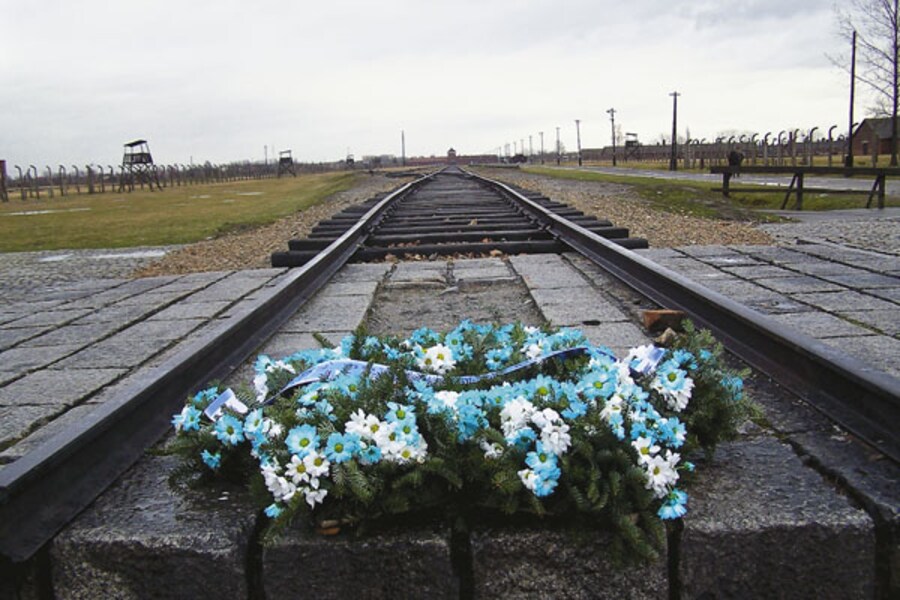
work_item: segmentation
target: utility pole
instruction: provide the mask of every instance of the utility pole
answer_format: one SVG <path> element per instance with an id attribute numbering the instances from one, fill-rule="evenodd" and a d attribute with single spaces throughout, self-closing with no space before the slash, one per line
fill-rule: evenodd
<path id="1" fill-rule="evenodd" d="M 539 131 L 540 139 L 540 163 L 544 165 L 544 133 L 542 130 L 540 133 Z"/>
<path id="2" fill-rule="evenodd" d="M 529 134 L 529 151 L 528 160 L 529 164 L 532 161 L 533 153 L 532 139 L 533 135 Z"/>
<path id="3" fill-rule="evenodd" d="M 583 163 L 582 158 L 582 153 L 580 135 L 580 120 L 576 118 L 575 122 L 576 126 L 577 141 L 578 163 L 579 166 L 582 166 Z"/>
<path id="4" fill-rule="evenodd" d="M 606 111 L 610 116 L 611 121 L 612 149 L 612 164 L 614 167 L 617 165 L 616 148 L 615 116 L 616 110 L 613 108 L 611 108 Z"/>
<path id="5" fill-rule="evenodd" d="M 267 149 L 267 145 L 264 145 L 264 163 L 267 167 L 268 162 L 267 157 L 268 156 Z"/>
<path id="6" fill-rule="evenodd" d="M 560 165 L 560 138 L 559 136 L 560 128 L 558 125 L 556 128 L 556 161 L 557 165 Z"/>
<path id="7" fill-rule="evenodd" d="M 401 130 L 401 165 L 405 167 L 406 166 L 405 151 L 405 130 Z"/>
<path id="8" fill-rule="evenodd" d="M 845 166 L 849 168 L 853 168 L 853 149 L 852 142 L 854 115 L 855 76 L 856 58 L 856 50 L 857 32 L 854 30 L 852 34 L 851 67 L 850 96 L 849 112 L 848 143 L 848 150 L 847 152 Z"/>
<path id="9" fill-rule="evenodd" d="M 892 50 L 893 83 L 892 96 L 893 107 L 892 114 L 892 123 L 891 154 L 890 165 L 894 167 L 898 166 L 898 102 L 900 99 L 897 88 L 900 77 L 900 62 L 897 57 L 900 56 L 900 29 L 900 1 L 895 0 L 892 15 L 892 35 L 893 39 Z"/>
<path id="10" fill-rule="evenodd" d="M 673 97 L 673 115 L 672 130 L 671 151 L 671 155 L 669 169 L 671 171 L 677 171 L 677 99 L 681 94 L 676 91 L 669 94 Z"/>

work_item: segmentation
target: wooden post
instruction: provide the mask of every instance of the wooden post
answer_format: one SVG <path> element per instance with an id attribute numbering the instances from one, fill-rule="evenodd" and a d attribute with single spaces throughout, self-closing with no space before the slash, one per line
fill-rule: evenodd
<path id="1" fill-rule="evenodd" d="M 796 207 L 797 211 L 802 210 L 803 194 L 803 185 L 804 175 L 801 171 L 796 174 L 797 180 L 797 185 L 796 194 L 797 198 Z"/>
<path id="2" fill-rule="evenodd" d="M 794 174 L 781 206 L 781 210 L 785 209 L 789 200 L 790 196 L 794 190 L 794 188 L 798 175 Z"/>
<path id="3" fill-rule="evenodd" d="M 869 193 L 866 208 L 870 208 L 873 197 L 877 192 L 878 200 L 878 209 L 884 209 L 885 185 L 886 175 L 882 173 L 877 176 L 872 188 Z"/>
<path id="4" fill-rule="evenodd" d="M 730 197 L 729 188 L 730 181 L 732 174 L 726 171 L 723 174 L 723 185 L 722 192 L 724 197 Z"/>
<path id="5" fill-rule="evenodd" d="M 5 202 L 9 202 L 7 186 L 6 160 L 0 160 L 0 201 Z"/>

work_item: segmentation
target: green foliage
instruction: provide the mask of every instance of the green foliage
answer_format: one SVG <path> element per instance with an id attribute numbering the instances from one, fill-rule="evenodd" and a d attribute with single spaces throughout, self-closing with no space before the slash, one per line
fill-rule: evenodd
<path id="1" fill-rule="evenodd" d="M 749 370 L 737 371 L 728 368 L 723 359 L 724 349 L 708 330 L 698 330 L 690 320 L 685 320 L 683 333 L 676 337 L 673 348 L 687 351 L 697 358 L 699 365 L 692 373 L 696 390 L 683 417 L 689 434 L 688 448 L 702 448 L 711 456 L 718 444 L 735 438 L 739 426 L 754 414 L 754 406 L 743 393 L 742 380 L 749 375 Z"/>

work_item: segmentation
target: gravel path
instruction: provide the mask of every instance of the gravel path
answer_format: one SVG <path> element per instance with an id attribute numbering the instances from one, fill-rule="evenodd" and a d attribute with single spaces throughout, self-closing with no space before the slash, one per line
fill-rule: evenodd
<path id="1" fill-rule="evenodd" d="M 641 198 L 627 186 L 604 182 L 591 182 L 548 178 L 516 171 L 495 169 L 485 171 L 485 176 L 544 194 L 554 200 L 566 203 L 588 214 L 609 220 L 616 226 L 629 228 L 631 236 L 646 238 L 652 248 L 697 245 L 727 245 L 732 244 L 765 245 L 773 243 L 773 239 L 750 223 L 705 219 L 683 214 L 664 212 L 652 208 L 651 203 Z"/>

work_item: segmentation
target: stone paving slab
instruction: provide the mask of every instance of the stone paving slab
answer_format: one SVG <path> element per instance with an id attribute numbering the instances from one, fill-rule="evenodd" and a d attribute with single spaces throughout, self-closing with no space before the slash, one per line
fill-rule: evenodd
<path id="1" fill-rule="evenodd" d="M 52 327 L 7 328 L 0 324 L 0 351 L 12 347 L 26 340 L 36 337 L 43 333 L 53 331 Z"/>
<path id="2" fill-rule="evenodd" d="M 881 332 L 891 336 L 896 336 L 900 335 L 900 320 L 896 309 L 889 310 L 849 311 L 838 312 L 838 316 L 851 322 L 856 322 L 875 330 L 872 332 Z"/>
<path id="3" fill-rule="evenodd" d="M 620 323 L 605 323 L 594 326 L 583 326 L 579 328 L 593 345 L 607 346 L 614 354 L 618 358 L 624 357 L 631 348 L 650 343 L 651 339 L 642 329 L 630 322 L 622 322 Z"/>
<path id="4" fill-rule="evenodd" d="M 506 262 L 498 258 L 491 258 L 489 259 L 470 259 L 458 261 L 454 261 L 451 266 L 453 277 L 457 282 L 466 281 L 509 279 L 514 276 Z"/>
<path id="5" fill-rule="evenodd" d="M 836 292 L 810 293 L 801 293 L 793 296 L 799 300 L 821 308 L 829 312 L 834 312 L 864 310 L 887 310 L 896 309 L 895 305 L 887 301 L 854 291 L 847 290 Z"/>
<path id="6" fill-rule="evenodd" d="M 562 288 L 567 289 L 583 287 L 589 287 L 587 281 L 574 270 L 561 268 L 564 264 L 558 255 L 533 255 L 529 256 L 510 256 L 510 263 L 531 290 L 546 289 L 555 289 Z"/>
<path id="7" fill-rule="evenodd" d="M 388 271 L 392 269 L 391 263 L 374 263 L 372 264 L 349 264 L 344 266 L 329 282 L 329 284 L 340 283 L 368 281 L 380 281 Z"/>
<path id="8" fill-rule="evenodd" d="M 448 263 L 441 261 L 427 262 L 404 262 L 396 264 L 390 275 L 390 282 L 430 282 L 445 283 L 445 275 L 448 269 Z"/>
<path id="9" fill-rule="evenodd" d="M 803 313 L 789 313 L 768 315 L 774 320 L 784 325 L 816 338 L 823 339 L 828 338 L 867 335 L 874 335 L 873 331 L 858 326 L 831 314 L 819 312 L 807 312 Z"/>
<path id="10" fill-rule="evenodd" d="M 0 447 L 8 447 L 28 435 L 41 423 L 45 422 L 58 415 L 63 411 L 58 406 L 46 405 L 31 405 L 22 407 L 6 406 L 0 406 Z"/>
<path id="11" fill-rule="evenodd" d="M 646 567 L 628 568 L 614 563 L 609 556 L 608 547 L 609 539 L 596 533 L 593 542 L 576 541 L 559 532 L 547 531 L 492 530 L 475 532 L 472 541 L 472 552 L 474 571 L 474 598 L 517 599 L 546 598 L 611 599 L 634 598 L 663 600 L 670 597 L 666 560 L 662 558 Z"/>
<path id="12" fill-rule="evenodd" d="M 755 284 L 780 292 L 791 294 L 809 292 L 824 292 L 839 291 L 843 289 L 842 286 L 814 277 L 804 276 L 796 277 L 757 278 L 753 280 Z"/>
<path id="13" fill-rule="evenodd" d="M 754 281 L 761 279 L 788 277 L 797 277 L 797 272 L 773 265 L 760 264 L 756 264 L 751 266 L 742 266 L 726 267 L 722 269 L 726 272 L 732 274 L 743 279 Z"/>
<path id="14" fill-rule="evenodd" d="M 69 409 L 43 427 L 35 427 L 42 419 L 40 411 L 34 412 L 28 412 L 34 408 L 52 408 L 48 406 L 27 406 L 23 411 L 21 407 L 14 407 L 20 410 L 11 409 L 12 418 L 19 420 L 24 426 L 15 437 L 9 437 L 10 442 L 15 440 L 15 444 L 0 452 L 0 469 L 4 465 L 17 460 L 49 440 L 55 435 L 64 431 L 69 427 L 76 426 L 98 407 L 94 404 L 86 404 Z M 0 446 L 3 446 L 4 437 L 0 433 Z M 29 435 L 22 437 L 26 431 L 34 431 Z M 0 408 L 0 415 L 3 415 L 4 408 Z"/>
<path id="15" fill-rule="evenodd" d="M 791 598 L 860 598 L 873 596 L 875 584 L 875 534 L 872 519 L 834 490 L 815 472 L 805 468 L 791 448 L 770 437 L 723 445 L 716 454 L 715 468 L 702 467 L 691 498 L 680 547 L 680 573 L 684 596 L 694 598 L 710 594 L 716 597 Z"/>
<path id="16" fill-rule="evenodd" d="M 543 288 L 531 289 L 531 294 L 548 320 L 556 326 L 579 327 L 585 325 L 627 320 L 627 316 L 616 306 L 603 298 L 590 288 L 584 287 L 575 288 Z"/>
<path id="17" fill-rule="evenodd" d="M 347 535 L 332 537 L 312 535 L 295 528 L 262 550 L 262 582 L 267 598 L 311 597 L 335 600 L 358 597 L 383 598 L 459 598 L 459 584 L 451 562 L 449 535 L 419 531 L 404 531 L 367 536 L 359 540 Z"/>
<path id="18" fill-rule="evenodd" d="M 43 334 L 21 342 L 21 347 L 41 347 L 58 345 L 75 344 L 87 345 L 108 336 L 121 327 L 116 323 L 104 323 L 70 324 L 54 329 L 48 330 Z"/>
<path id="19" fill-rule="evenodd" d="M 157 313 L 153 314 L 148 318 L 151 320 L 171 320 L 194 319 L 210 319 L 226 309 L 231 303 L 227 301 L 210 301 L 208 302 L 178 303 L 168 307 Z"/>
<path id="20" fill-rule="evenodd" d="M 197 491 L 171 489 L 167 480 L 176 464 L 174 457 L 147 457 L 118 481 L 54 540 L 51 552 L 53 590 L 58 597 L 82 599 L 111 598 L 235 598 L 248 596 L 247 555 L 257 516 L 240 488 Z"/>
<path id="21" fill-rule="evenodd" d="M 865 336 L 863 337 L 847 337 L 831 338 L 830 342 L 845 352 L 860 358 L 866 363 L 897 378 L 900 378 L 900 340 L 885 336 Z"/>
<path id="22" fill-rule="evenodd" d="M 862 272 L 860 273 L 852 273 L 833 275 L 823 275 L 823 279 L 851 288 L 868 290 L 882 288 L 895 288 L 900 286 L 900 278 L 891 276 L 868 272 Z"/>
<path id="23" fill-rule="evenodd" d="M 869 294 L 892 302 L 896 304 L 900 305 L 900 287 L 896 287 L 892 288 L 881 289 L 877 288 L 866 290 Z"/>
<path id="24" fill-rule="evenodd" d="M 83 346 L 79 344 L 63 344 L 38 348 L 32 347 L 14 347 L 0 353 L 0 364 L 4 369 L 23 372 L 46 366 L 74 353 Z"/>
<path id="25" fill-rule="evenodd" d="M 283 327 L 281 331 L 299 333 L 305 332 L 350 330 L 355 329 L 361 321 L 367 310 L 371 300 L 369 296 L 321 296 L 317 295 L 306 304 Z"/>
<path id="26" fill-rule="evenodd" d="M 75 309 L 73 310 L 57 310 L 42 312 L 36 312 L 6 324 L 9 327 L 59 326 L 76 320 L 88 314 L 93 311 L 86 309 Z"/>
<path id="27" fill-rule="evenodd" d="M 117 335 L 87 347 L 59 362 L 55 365 L 60 368 L 83 369 L 112 368 L 131 368 L 145 362 L 171 344 L 172 340 L 148 340 L 136 343 L 134 339 L 121 334 Z"/>
<path id="28" fill-rule="evenodd" d="M 273 358 L 281 358 L 302 350 L 317 349 L 324 347 L 312 333 L 277 333 L 260 349 L 259 353 L 268 355 Z M 321 332 L 315 332 L 336 347 L 340 346 L 341 341 L 345 336 L 350 335 L 353 331 L 325 331 Z"/>
<path id="29" fill-rule="evenodd" d="M 87 396 L 102 388 L 126 373 L 126 369 L 82 369 L 69 370 L 57 369 L 49 369 L 33 372 L 0 388 L 0 406 L 46 405 L 63 406 L 71 406 L 78 403 Z"/>

